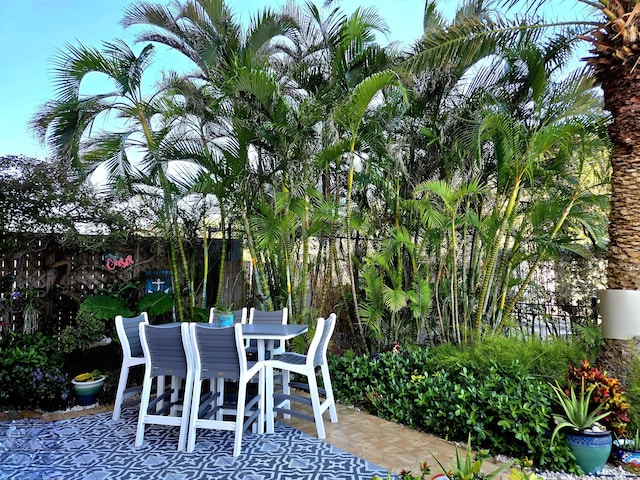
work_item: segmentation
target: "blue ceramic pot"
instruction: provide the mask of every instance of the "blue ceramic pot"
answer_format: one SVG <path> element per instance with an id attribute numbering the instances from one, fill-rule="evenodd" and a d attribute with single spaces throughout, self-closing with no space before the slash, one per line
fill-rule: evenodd
<path id="1" fill-rule="evenodd" d="M 106 377 L 103 375 L 93 381 L 83 382 L 72 380 L 72 384 L 81 406 L 93 405 L 97 401 L 97 397 L 103 386 Z"/>
<path id="2" fill-rule="evenodd" d="M 610 431 L 598 432 L 570 430 L 566 434 L 566 440 L 570 447 L 576 459 L 576 462 L 581 468 L 585 474 L 600 472 L 604 467 L 612 451 L 612 437 Z"/>
<path id="3" fill-rule="evenodd" d="M 222 327 L 226 327 L 233 326 L 234 324 L 234 314 L 232 313 L 221 313 L 219 318 L 219 326 Z"/>
<path id="4" fill-rule="evenodd" d="M 640 449 L 635 449 L 635 442 L 630 439 L 618 439 L 613 441 L 613 449 L 612 456 L 617 463 L 625 470 L 635 474 L 640 473 Z"/>

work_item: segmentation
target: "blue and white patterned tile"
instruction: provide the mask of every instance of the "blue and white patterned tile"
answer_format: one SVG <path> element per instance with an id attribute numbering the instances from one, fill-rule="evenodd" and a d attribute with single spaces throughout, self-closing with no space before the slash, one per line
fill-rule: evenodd
<path id="1" fill-rule="evenodd" d="M 231 455 L 233 443 L 233 432 L 199 430 L 194 453 L 176 452 L 178 428 L 153 425 L 146 426 L 143 446 L 136 448 L 134 444 L 137 417 L 130 410 L 117 422 L 112 421 L 110 412 L 50 423 L 29 419 L 0 423 L 0 479 L 17 480 L 213 480 L 371 480 L 374 475 L 386 478 L 387 473 L 384 469 L 286 425 L 276 424 L 275 434 L 263 435 L 248 433 L 244 435 L 241 455 L 235 458 Z"/>

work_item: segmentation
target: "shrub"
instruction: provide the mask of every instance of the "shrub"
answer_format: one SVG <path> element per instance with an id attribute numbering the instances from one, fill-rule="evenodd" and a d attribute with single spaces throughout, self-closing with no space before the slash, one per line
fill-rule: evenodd
<path id="1" fill-rule="evenodd" d="M 43 368 L 37 368 L 32 372 L 31 379 L 33 392 L 38 399 L 58 399 L 68 388 L 69 382 L 69 378 L 68 374 L 58 367 L 47 367 Z"/>
<path id="2" fill-rule="evenodd" d="M 0 360 L 0 405 L 18 408 L 31 408 L 36 406 L 41 395 L 39 382 L 33 382 L 44 372 L 55 375 L 60 372 L 63 366 L 63 357 L 57 349 L 57 345 L 54 339 L 39 332 L 29 334 L 10 332 L 0 340 L 0 349 L 2 353 Z"/>
<path id="3" fill-rule="evenodd" d="M 563 373 L 547 371 L 543 359 L 562 365 L 559 372 L 566 372 L 567 358 L 578 354 L 579 350 L 574 344 L 562 350 L 560 342 L 524 342 L 512 339 L 503 342 L 493 339 L 469 347 L 441 346 L 429 350 L 416 348 L 384 353 L 374 357 L 357 356 L 350 352 L 341 357 L 331 356 L 329 360 L 335 396 L 343 403 L 359 405 L 375 415 L 453 440 L 464 441 L 470 436 L 474 447 L 489 448 L 493 454 L 502 454 L 520 458 L 528 457 L 539 467 L 550 470 L 577 471 L 570 449 L 564 442 L 554 445 L 550 444 L 553 392 L 548 383 L 549 377 L 562 379 Z M 500 350 L 499 345 L 505 348 L 493 357 L 493 351 Z M 526 363 L 521 363 L 518 357 L 523 357 Z M 526 351 L 531 344 L 533 352 Z"/>
<path id="4" fill-rule="evenodd" d="M 393 351 L 387 352 L 373 356 L 357 356 L 350 350 L 340 357 L 330 354 L 329 361 L 332 372 L 332 384 L 342 403 L 357 405 L 383 418 L 408 425 L 413 425 L 417 412 L 417 406 L 413 398 L 416 394 L 409 390 L 411 386 L 410 379 L 415 375 L 421 375 L 424 371 L 424 365 L 428 357 L 428 351 L 420 347 L 407 350 L 403 350 L 401 354 Z"/>
<path id="5" fill-rule="evenodd" d="M 89 347 L 91 343 L 101 340 L 106 334 L 106 326 L 105 321 L 100 319 L 90 312 L 82 309 L 76 314 L 75 324 L 67 326 L 61 333 L 60 338 L 64 353 L 69 353 L 75 350 L 83 350 Z"/>
<path id="6" fill-rule="evenodd" d="M 640 357 L 635 357 L 630 363 L 629 368 L 625 380 L 626 395 L 629 405 L 629 416 L 630 420 L 628 426 L 628 430 L 633 431 L 640 430 Z"/>
<path id="7" fill-rule="evenodd" d="M 525 340 L 500 336 L 484 337 L 480 342 L 470 345 L 457 346 L 449 344 L 444 344 L 430 349 L 429 369 L 443 368 L 447 369 L 454 368 L 458 365 L 463 365 L 480 370 L 487 369 L 492 362 L 505 369 L 517 359 L 522 371 L 543 379 L 548 382 L 553 383 L 557 380 L 564 380 L 567 365 L 572 362 L 576 363 L 586 357 L 582 343 L 558 339 L 529 339 Z"/>
<path id="8" fill-rule="evenodd" d="M 431 374 L 414 379 L 415 389 L 419 392 L 417 401 L 421 415 L 418 424 L 419 428 L 443 437 L 459 441 L 470 435 L 474 445 L 489 449 L 493 452 L 519 458 L 529 457 L 536 465 L 551 469 L 574 470 L 574 466 L 567 446 L 550 446 L 549 429 L 552 419 L 552 391 L 545 382 L 522 371 L 515 361 L 507 370 L 501 369 L 494 363 L 485 371 L 474 371 L 463 367 L 459 370 L 446 371 L 442 369 Z"/>
<path id="9" fill-rule="evenodd" d="M 618 436 L 624 436 L 627 424 L 630 420 L 628 412 L 629 404 L 626 399 L 625 391 L 618 379 L 610 376 L 603 371 L 594 366 L 587 360 L 584 360 L 577 366 L 570 364 L 569 368 L 568 380 L 575 388 L 587 390 L 593 388 L 590 403 L 592 407 L 601 409 L 604 412 L 610 412 L 612 413 L 600 421 L 605 425 Z"/>

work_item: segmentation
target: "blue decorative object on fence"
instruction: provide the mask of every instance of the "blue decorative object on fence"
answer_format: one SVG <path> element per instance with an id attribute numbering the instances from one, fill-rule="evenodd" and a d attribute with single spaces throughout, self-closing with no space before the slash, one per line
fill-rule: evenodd
<path id="1" fill-rule="evenodd" d="M 147 293 L 162 292 L 168 294 L 172 293 L 172 286 L 171 275 L 169 270 L 158 270 L 156 271 L 149 271 L 145 272 L 145 277 L 147 278 L 145 292 Z"/>

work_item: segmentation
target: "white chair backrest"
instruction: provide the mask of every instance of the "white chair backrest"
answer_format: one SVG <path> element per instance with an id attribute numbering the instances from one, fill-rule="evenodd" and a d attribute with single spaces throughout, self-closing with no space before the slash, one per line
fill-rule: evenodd
<path id="1" fill-rule="evenodd" d="M 126 359 L 143 356 L 143 352 L 141 344 L 139 329 L 139 324 L 142 323 L 149 324 L 148 316 L 146 312 L 142 312 L 141 314 L 135 317 L 124 317 L 118 314 L 115 319 L 116 330 L 121 343 L 124 358 Z"/>
<path id="2" fill-rule="evenodd" d="M 334 330 L 336 322 L 336 314 L 332 312 L 326 320 L 321 317 L 318 320 L 315 333 L 307 354 L 307 362 L 312 359 L 314 367 L 325 365 L 327 361 L 326 356 L 330 339 Z"/>
<path id="3" fill-rule="evenodd" d="M 252 307 L 249 313 L 249 324 L 257 323 L 270 324 L 280 324 L 285 325 L 288 321 L 288 311 L 287 306 L 280 310 L 272 311 L 266 311 L 258 310 Z M 273 349 L 271 352 L 272 355 L 285 353 L 285 344 L 281 341 L 275 341 L 273 344 Z M 254 347 L 257 345 L 255 339 L 250 342 L 250 347 Z"/>
<path id="4" fill-rule="evenodd" d="M 288 311 L 287 307 L 282 308 L 284 309 L 273 311 L 266 311 L 258 310 L 252 307 L 249 313 L 249 322 L 250 324 L 259 322 L 277 324 L 287 324 L 288 320 Z"/>

